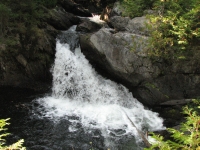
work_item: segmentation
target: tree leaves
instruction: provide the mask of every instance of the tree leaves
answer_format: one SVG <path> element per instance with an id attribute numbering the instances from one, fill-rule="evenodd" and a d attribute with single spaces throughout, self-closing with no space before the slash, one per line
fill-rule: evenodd
<path id="1" fill-rule="evenodd" d="M 171 133 L 171 137 L 175 140 L 171 141 L 172 140 L 164 141 L 164 140 L 162 136 L 153 134 L 152 138 L 154 138 L 156 142 L 152 143 L 152 147 L 144 149 L 147 150 L 152 150 L 156 148 L 162 149 L 165 150 L 172 150 L 176 149 L 187 150 L 199 150 L 200 140 L 200 116 L 192 109 L 188 108 L 188 106 L 187 106 L 183 108 L 183 113 L 187 115 L 186 120 L 186 122 L 182 123 L 181 126 L 180 130 L 172 129 L 174 128 L 170 128 L 166 129 Z"/>
<path id="2" fill-rule="evenodd" d="M 10 125 L 9 124 L 7 121 L 9 120 L 9 118 L 7 119 L 0 119 L 0 150 L 26 150 L 26 148 L 22 146 L 22 145 L 24 141 L 23 139 L 19 140 L 19 141 L 8 146 L 5 146 L 6 142 L 7 141 L 3 138 L 5 137 L 10 134 L 8 133 L 6 133 L 7 128 L 5 128 L 6 125 Z"/>

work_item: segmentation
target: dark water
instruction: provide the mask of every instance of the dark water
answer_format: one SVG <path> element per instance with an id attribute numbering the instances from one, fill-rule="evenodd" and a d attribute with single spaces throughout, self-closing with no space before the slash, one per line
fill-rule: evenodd
<path id="1" fill-rule="evenodd" d="M 63 118 L 59 122 L 55 123 L 50 120 L 51 119 L 45 118 L 40 118 L 32 113 L 34 108 L 38 106 L 37 102 L 32 102 L 35 98 L 44 96 L 45 94 L 32 91 L 33 90 L 15 88 L 5 87 L 0 89 L 0 119 L 11 118 L 9 121 L 11 123 L 8 127 L 8 132 L 12 134 L 6 139 L 8 144 L 13 143 L 20 139 L 24 139 L 25 141 L 24 146 L 26 146 L 28 150 L 90 150 L 88 149 L 97 150 L 106 150 L 109 148 L 114 150 L 119 149 L 123 150 L 140 149 L 135 145 L 134 138 L 127 136 L 122 139 L 117 139 L 117 137 L 112 137 L 114 138 L 109 140 L 117 142 L 117 147 L 107 147 L 104 145 L 105 139 L 101 135 L 100 131 L 94 130 L 91 132 L 85 132 L 85 129 L 78 123 L 75 125 L 78 131 L 74 132 L 70 132 L 68 128 L 72 123 Z M 37 112 L 38 114 L 41 112 Z"/>
<path id="2" fill-rule="evenodd" d="M 126 119 L 123 119 L 124 115 L 122 108 L 127 108 L 129 113 L 135 121 L 141 128 L 146 127 L 154 129 L 162 129 L 163 121 L 157 114 L 147 110 L 135 99 L 132 96 L 128 89 L 109 80 L 104 79 L 97 74 L 95 72 L 92 67 L 80 52 L 74 50 L 78 45 L 78 35 L 75 30 L 76 26 L 72 26 L 69 30 L 64 32 L 58 37 L 62 41 L 57 41 L 56 56 L 53 72 L 53 94 L 49 92 L 49 96 L 52 96 L 55 102 L 57 102 L 57 98 L 66 99 L 68 103 L 72 101 L 79 102 L 89 102 L 86 106 L 91 103 L 92 111 L 88 111 L 88 107 L 74 107 L 73 111 L 76 110 L 86 110 L 78 112 L 78 116 L 74 113 L 66 114 L 61 118 L 54 104 L 49 107 L 53 112 L 53 117 L 58 115 L 59 120 L 55 123 L 55 118 L 46 118 L 52 115 L 47 115 L 52 111 L 48 111 L 45 107 L 49 105 L 51 99 L 48 98 L 44 99 L 44 105 L 35 100 L 38 98 L 43 97 L 48 93 L 39 93 L 26 89 L 12 88 L 8 87 L 0 88 L 0 119 L 11 118 L 10 121 L 11 125 L 8 127 L 8 131 L 12 134 L 6 139 L 9 144 L 13 143 L 20 139 L 24 139 L 25 141 L 24 145 L 29 150 L 109 150 L 140 150 L 144 143 L 136 144 L 134 136 L 138 136 L 137 141 L 141 138 L 136 134 L 132 134 L 132 126 L 129 126 L 130 122 Z M 90 126 L 98 125 L 98 123 L 91 119 L 92 113 L 96 114 L 95 119 L 102 119 L 100 123 L 103 119 L 103 124 L 111 124 L 112 126 L 108 125 L 98 128 L 94 128 L 90 129 Z M 107 113 L 99 117 L 96 113 L 99 106 L 105 108 L 99 110 Z M 81 119 L 87 118 L 91 121 L 86 125 L 81 123 Z M 72 105 L 67 105 L 69 108 L 81 104 L 79 103 L 72 103 Z M 61 106 L 64 106 L 62 110 L 65 111 L 66 107 L 62 100 Z M 116 128 L 115 125 L 122 125 Z M 103 106 L 113 106 L 108 108 Z M 104 131 L 107 135 L 103 134 Z M 117 115 L 112 115 L 112 113 Z"/>
<path id="3" fill-rule="evenodd" d="M 7 144 L 13 143 L 21 139 L 25 140 L 24 146 L 29 150 L 108 150 L 106 149 L 115 150 L 136 150 L 140 149 L 135 142 L 136 141 L 133 135 L 125 135 L 122 137 L 117 137 L 114 133 L 120 133 L 125 132 L 120 129 L 114 130 L 107 138 L 103 137 L 101 132 L 97 129 L 93 129 L 87 130 L 87 128 L 82 126 L 80 122 L 80 118 L 73 116 L 62 117 L 59 121 L 55 122 L 51 119 L 45 117 L 41 117 L 41 113 L 45 113 L 46 109 L 40 104 L 36 100 L 37 98 L 44 97 L 48 93 L 41 93 L 26 89 L 15 88 L 7 87 L 0 87 L 0 119 L 12 118 L 8 121 L 12 124 L 8 126 L 8 132 L 11 133 L 7 138 Z M 78 45 L 78 37 L 75 31 L 69 30 L 59 37 L 62 43 L 69 42 L 70 50 L 73 51 Z M 74 127 L 75 130 L 70 128 Z M 66 73 L 63 75 L 67 76 Z M 48 105 L 48 98 L 47 103 Z M 75 121 L 68 121 L 73 120 Z M 75 27 L 72 28 L 75 29 Z"/>

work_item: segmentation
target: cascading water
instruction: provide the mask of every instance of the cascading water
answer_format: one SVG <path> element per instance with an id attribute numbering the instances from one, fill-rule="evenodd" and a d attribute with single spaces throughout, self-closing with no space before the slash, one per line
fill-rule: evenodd
<path id="1" fill-rule="evenodd" d="M 96 73 L 95 71 L 85 58 L 77 44 L 69 40 L 77 38 L 69 38 L 76 36 L 75 25 L 67 31 L 57 40 L 55 64 L 52 68 L 53 80 L 52 95 L 37 99 L 36 101 L 39 105 L 35 106 L 35 115 L 37 115 L 41 118 L 47 118 L 57 124 L 64 119 L 69 121 L 70 125 L 61 130 L 66 130 L 71 133 L 76 132 L 81 128 L 83 128 L 85 133 L 90 133 L 98 130 L 104 138 L 104 142 L 105 148 L 118 149 L 120 140 L 122 141 L 131 137 L 136 139 L 137 143 L 142 141 L 135 128 L 127 117 L 126 113 L 140 131 L 147 127 L 149 131 L 160 130 L 164 129 L 163 125 L 163 121 L 158 115 L 158 114 L 144 108 L 142 104 L 136 100 L 128 90 L 123 86 L 114 82 L 104 78 Z"/>

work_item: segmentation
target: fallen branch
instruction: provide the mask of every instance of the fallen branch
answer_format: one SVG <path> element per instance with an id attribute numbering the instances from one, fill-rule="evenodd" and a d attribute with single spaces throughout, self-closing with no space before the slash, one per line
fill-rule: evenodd
<path id="1" fill-rule="evenodd" d="M 172 100 L 161 103 L 159 104 L 162 105 L 170 106 L 177 105 L 184 105 L 192 101 L 194 99 L 184 99 L 180 100 Z"/>
<path id="2" fill-rule="evenodd" d="M 151 147 L 151 145 L 146 138 L 142 131 L 141 131 L 137 128 L 133 122 L 129 117 L 126 112 L 122 109 L 128 119 L 131 123 L 134 128 L 135 126 L 135 128 L 140 136 L 143 140 L 146 146 L 147 147 Z"/>

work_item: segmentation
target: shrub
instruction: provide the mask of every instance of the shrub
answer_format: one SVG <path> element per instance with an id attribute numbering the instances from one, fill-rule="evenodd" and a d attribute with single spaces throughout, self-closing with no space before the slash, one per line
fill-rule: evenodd
<path id="1" fill-rule="evenodd" d="M 183 108 L 183 112 L 186 116 L 186 122 L 182 123 L 181 126 L 180 130 L 176 130 L 171 128 L 166 129 L 171 133 L 171 137 L 175 140 L 170 140 L 164 141 L 164 139 L 163 137 L 159 135 L 154 135 L 156 134 L 152 133 L 153 136 L 152 137 L 157 141 L 149 148 L 145 148 L 145 150 L 152 150 L 156 149 L 163 150 L 175 150 L 179 149 L 184 150 L 200 150 L 200 117 L 197 112 L 187 106 Z M 199 107 L 200 109 L 200 106 Z"/>
<path id="2" fill-rule="evenodd" d="M 4 144 L 6 144 L 6 140 L 4 138 L 8 135 L 10 134 L 8 133 L 6 133 L 7 128 L 6 130 L 5 126 L 10 124 L 7 122 L 9 119 L 0 119 L 0 150 L 25 150 L 26 148 L 22 146 L 23 142 L 25 141 L 22 139 L 15 143 L 11 145 L 7 146 Z"/>
<path id="3" fill-rule="evenodd" d="M 198 46 L 200 34 L 200 17 L 199 19 L 200 11 L 200 3 L 195 0 L 191 0 L 190 2 L 181 0 L 180 1 L 170 0 L 164 1 L 158 1 L 154 3 L 154 8 L 158 14 L 156 15 L 150 15 L 149 17 L 153 26 L 149 43 L 148 53 L 152 56 L 156 57 L 160 57 L 168 59 L 186 58 L 189 53 Z"/>
<path id="4" fill-rule="evenodd" d="M 156 0 L 147 0 L 149 1 L 143 0 L 120 0 L 120 2 L 125 11 L 123 13 L 124 16 L 128 16 L 132 18 L 134 17 L 141 16 L 143 15 L 143 11 L 146 9 L 151 9 L 153 5 L 153 2 Z"/>
<path id="5" fill-rule="evenodd" d="M 147 26 L 151 30 L 150 37 L 148 43 L 148 47 L 147 51 L 150 57 L 155 58 L 164 58 L 165 60 L 180 59 L 186 58 L 190 53 L 191 55 L 194 49 L 199 49 L 200 35 L 200 4 L 199 0 L 192 0 L 188 1 L 184 0 L 151 0 L 147 1 L 143 0 L 120 0 L 122 7 L 125 7 L 123 14 L 124 16 L 135 17 L 143 15 L 144 10 L 149 9 L 153 9 L 155 12 L 147 17 L 151 20 L 151 24 Z"/>
<path id="6" fill-rule="evenodd" d="M 56 6 L 57 2 L 57 0 L 34 0 L 35 2 L 44 6 L 48 8 L 52 8 Z"/>

